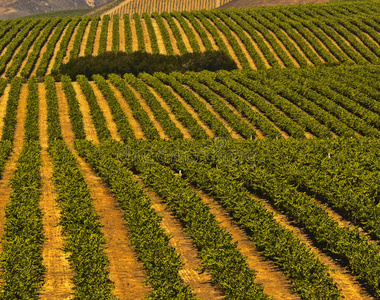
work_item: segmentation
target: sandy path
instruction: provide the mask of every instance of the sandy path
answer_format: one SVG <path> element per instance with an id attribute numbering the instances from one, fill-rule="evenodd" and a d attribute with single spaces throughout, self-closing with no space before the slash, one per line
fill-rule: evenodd
<path id="1" fill-rule="evenodd" d="M 90 84 L 92 87 L 98 103 L 103 113 L 106 120 L 106 125 L 108 129 L 109 129 L 111 133 L 112 139 L 120 141 L 121 139 L 118 133 L 117 127 L 115 122 L 114 122 L 112 113 L 108 105 L 107 101 L 95 83 L 95 82 L 91 81 Z"/>
<path id="2" fill-rule="evenodd" d="M 11 86 L 12 85 L 8 84 L 7 85 L 2 96 L 0 98 L 0 139 L 2 134 L 4 123 L 4 119 L 6 112 L 7 105 L 9 97 L 9 92 L 11 88 Z"/>
<path id="3" fill-rule="evenodd" d="M 193 289 L 197 298 L 206 300 L 211 299 L 223 299 L 221 291 L 211 283 L 211 277 L 207 271 L 202 274 L 199 270 L 202 263 L 201 259 L 198 258 L 199 252 L 193 244 L 191 239 L 184 231 L 183 224 L 174 216 L 170 212 L 166 207 L 164 201 L 148 188 L 146 188 L 147 194 L 152 201 L 152 205 L 155 210 L 162 218 L 161 225 L 167 233 L 171 236 L 171 240 L 169 241 L 169 245 L 175 248 L 180 255 L 184 265 L 179 272 L 179 274 L 183 281 Z M 140 185 L 144 185 L 140 179 Z"/>
<path id="4" fill-rule="evenodd" d="M 211 104 L 196 92 L 194 91 L 189 87 L 185 85 L 183 86 L 186 88 L 198 98 L 201 102 L 205 104 L 208 110 L 220 121 L 221 121 L 224 126 L 230 133 L 232 138 L 237 139 L 242 139 L 242 136 L 238 133 L 236 132 L 234 128 L 232 128 L 228 122 L 217 112 L 216 112 Z"/>
<path id="5" fill-rule="evenodd" d="M 0 181 L 0 238 L 4 235 L 5 231 L 4 225 L 5 221 L 5 211 L 6 207 L 9 202 L 9 196 L 11 192 L 11 187 L 9 186 L 10 180 L 13 174 L 16 169 L 17 160 L 22 150 L 25 130 L 24 129 L 24 123 L 26 115 L 26 109 L 27 103 L 26 101 L 28 93 L 28 89 L 26 84 L 24 84 L 21 89 L 17 118 L 17 124 L 15 130 L 15 135 L 13 143 L 13 151 L 7 161 L 4 167 L 3 175 Z M 0 242 L 0 252 L 2 249 L 2 245 Z"/>
<path id="6" fill-rule="evenodd" d="M 296 236 L 309 247 L 314 254 L 316 254 L 320 261 L 326 265 L 331 270 L 330 275 L 341 291 L 341 293 L 346 299 L 365 300 L 373 299 L 350 273 L 349 269 L 340 265 L 332 258 L 328 256 L 321 251 L 313 245 L 313 243 L 303 229 L 293 226 L 291 221 L 284 215 L 280 213 L 274 208 L 266 201 L 259 198 L 255 196 L 252 197 L 260 201 L 266 208 L 268 210 L 274 213 L 276 221 L 286 228 L 292 231 L 295 236 Z"/>
<path id="7" fill-rule="evenodd" d="M 124 98 L 121 92 L 110 83 L 109 84 L 110 88 L 111 88 L 119 102 L 119 103 L 127 117 L 137 139 L 145 139 L 145 137 L 140 124 L 139 123 L 133 116 L 133 112 Z"/>
<path id="8" fill-rule="evenodd" d="M 51 74 L 51 71 L 54 65 L 58 51 L 60 50 L 62 40 L 70 26 L 70 21 L 66 26 L 57 42 L 55 46 L 54 53 L 50 61 L 49 62 L 46 74 L 47 75 Z"/>
<path id="9" fill-rule="evenodd" d="M 165 55 L 167 54 L 165 46 L 162 35 L 156 20 L 153 17 L 152 19 L 152 23 L 155 33 L 157 40 L 158 47 L 159 49 L 159 53 Z"/>
<path id="10" fill-rule="evenodd" d="M 141 106 L 146 112 L 149 118 L 157 130 L 161 139 L 169 139 L 169 138 L 166 134 L 162 126 L 158 120 L 155 117 L 153 112 L 149 106 L 143 98 L 140 93 L 137 92 L 133 87 L 128 84 L 127 84 L 136 97 L 138 99 Z"/>
<path id="11" fill-rule="evenodd" d="M 243 255 L 247 257 L 247 262 L 250 268 L 256 271 L 256 278 L 255 282 L 263 284 L 264 292 L 265 293 L 271 296 L 275 299 L 282 300 L 289 299 L 300 299 L 297 295 L 292 292 L 292 286 L 290 282 L 280 269 L 274 264 L 259 253 L 253 244 L 248 238 L 243 230 L 238 227 L 233 220 L 220 204 L 203 192 L 197 191 L 203 199 L 206 204 L 211 208 L 211 213 L 215 215 L 217 221 L 221 223 L 221 226 L 226 228 L 233 238 L 233 242 L 237 242 L 237 247 Z"/>
<path id="12" fill-rule="evenodd" d="M 90 112 L 90 108 L 84 94 L 83 93 L 78 83 L 77 82 L 73 82 L 73 87 L 77 95 L 77 98 L 79 103 L 80 109 L 83 115 L 83 119 L 84 129 L 86 136 L 87 139 L 94 141 L 94 143 L 99 143 L 99 142 L 95 128 L 91 118 Z"/>
<path id="13" fill-rule="evenodd" d="M 98 54 L 100 42 L 100 37 L 102 28 L 103 20 L 104 19 L 100 20 L 99 20 L 97 29 L 94 41 L 93 50 L 92 56 L 97 56 Z"/>
<path id="14" fill-rule="evenodd" d="M 41 49 L 40 48 L 38 59 L 37 59 L 35 64 L 33 68 L 32 67 L 31 77 L 35 77 L 36 76 L 36 72 L 38 67 L 39 66 L 43 56 L 47 49 L 47 45 L 57 29 L 58 24 L 52 31 L 49 37 L 45 42 Z"/>
<path id="15" fill-rule="evenodd" d="M 146 275 L 143 269 L 142 263 L 137 261 L 133 247 L 128 245 L 130 245 L 129 234 L 124 222 L 123 213 L 114 196 L 103 182 L 87 164 L 77 153 L 74 148 L 74 141 L 75 137 L 72 129 L 68 111 L 68 105 L 66 101 L 60 101 L 60 111 L 62 131 L 65 140 L 79 163 L 81 171 L 84 176 L 92 198 L 95 199 L 94 203 L 96 212 L 100 217 L 100 222 L 103 224 L 102 231 L 107 242 L 105 250 L 106 254 L 110 261 L 110 278 L 115 284 L 114 294 L 120 299 L 143 299 L 150 291 L 149 287 L 143 286 L 146 282 L 145 277 Z M 58 89 L 62 92 L 61 88 Z"/>
<path id="16" fill-rule="evenodd" d="M 172 18 L 174 22 L 178 28 L 182 37 L 184 43 L 186 47 L 188 53 L 192 53 L 193 51 L 193 50 L 189 41 L 188 37 L 184 31 L 181 25 L 176 18 L 172 17 Z"/>
<path id="17" fill-rule="evenodd" d="M 192 138 L 188 130 L 176 117 L 172 111 L 170 107 L 166 102 L 153 88 L 149 87 L 150 91 L 154 94 L 156 98 L 160 103 L 162 107 L 166 110 L 170 118 L 180 130 L 182 133 L 185 139 L 192 139 Z M 184 105 L 183 101 L 180 96 L 175 93 L 170 87 L 168 87 L 182 104 L 191 115 L 195 118 L 196 113 L 191 107 L 191 111 L 186 105 Z"/>
<path id="18" fill-rule="evenodd" d="M 84 33 L 81 45 L 80 47 L 79 56 L 84 56 L 89 33 L 90 31 L 91 25 L 93 21 L 91 20 L 88 24 L 84 32 Z"/>
<path id="19" fill-rule="evenodd" d="M 166 19 L 162 18 L 162 21 L 165 27 L 168 32 L 170 37 L 170 41 L 174 52 L 174 55 L 180 55 L 180 52 L 178 47 L 176 38 L 175 38 L 173 33 Z"/>
<path id="20" fill-rule="evenodd" d="M 68 44 L 65 56 L 63 60 L 63 62 L 64 64 L 68 62 L 70 58 L 70 53 L 73 48 L 75 39 L 79 28 L 81 24 L 81 22 L 78 22 L 77 26 L 75 28 Z"/>
<path id="21" fill-rule="evenodd" d="M 213 37 L 210 33 L 205 27 L 202 22 L 201 22 L 196 18 L 195 17 L 195 22 L 199 22 L 198 23 L 202 28 L 206 34 L 214 50 L 219 50 L 219 48 L 215 41 Z"/>
<path id="22" fill-rule="evenodd" d="M 42 161 L 41 175 L 42 181 L 42 192 L 40 204 L 43 214 L 43 221 L 44 235 L 46 239 L 42 251 L 43 263 L 46 267 L 46 276 L 44 285 L 40 297 L 41 300 L 58 299 L 70 299 L 70 295 L 73 291 L 72 277 L 74 276 L 74 272 L 70 269 L 70 265 L 68 259 L 69 255 L 63 251 L 65 242 L 61 225 L 59 224 L 60 220 L 60 211 L 55 200 L 57 196 L 54 191 L 53 176 L 53 168 L 51 160 L 47 151 L 48 146 L 47 117 L 47 111 L 46 92 L 43 83 L 39 84 L 40 108 L 40 121 L 39 125 L 40 131 L 40 138 Z M 59 93 L 59 101 L 63 95 Z"/>
<path id="23" fill-rule="evenodd" d="M 205 52 L 206 50 L 206 49 L 200 36 L 198 32 L 197 32 L 192 24 L 187 18 L 183 17 L 183 18 L 193 32 L 200 48 L 201 52 Z"/>

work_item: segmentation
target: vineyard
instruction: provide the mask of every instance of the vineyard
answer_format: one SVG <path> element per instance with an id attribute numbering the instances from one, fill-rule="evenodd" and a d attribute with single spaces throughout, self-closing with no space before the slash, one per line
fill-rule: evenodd
<path id="1" fill-rule="evenodd" d="M 138 0 L 117 0 L 92 11 L 87 15 L 112 15 L 117 14 L 122 15 L 126 14 L 130 15 L 137 14 L 158 12 L 158 13 L 174 11 L 189 11 L 196 10 L 209 9 L 208 10 L 217 8 L 231 1 L 232 0 L 190 0 L 186 1 L 170 0 L 163 0 L 159 1 L 151 0 L 142 1 Z"/>
<path id="2" fill-rule="evenodd" d="M 107 51 L 121 51 L 126 52 L 141 51 L 171 55 L 182 55 L 189 52 L 203 52 L 207 50 L 220 50 L 230 55 L 236 62 L 240 69 L 298 68 L 312 66 L 347 64 L 378 64 L 380 55 L 379 18 L 378 2 L 360 2 L 360 4 L 336 4 L 291 8 L 240 9 L 205 11 L 141 14 L 134 14 L 131 19 L 127 14 L 120 20 L 119 15 L 98 17 L 38 19 L 0 21 L 0 76 L 8 78 L 19 76 L 26 78 L 37 76 L 41 77 L 59 71 L 61 64 L 79 56 L 102 54 Z"/>
<path id="3" fill-rule="evenodd" d="M 359 300 L 380 299 L 380 213 L 379 194 L 380 138 L 380 7 L 376 1 L 349 2 L 299 6 L 219 10 L 193 10 L 218 6 L 229 1 L 184 1 L 184 7 L 173 1 L 132 1 L 127 3 L 116 0 L 112 15 L 0 21 L 0 299 L 277 299 L 352 299 Z M 218 49 L 228 54 L 239 67 L 235 70 L 141 74 L 78 76 L 74 78 L 60 74 L 60 66 L 74 58 L 120 51 L 130 53 L 137 51 L 168 55 L 200 53 Z"/>

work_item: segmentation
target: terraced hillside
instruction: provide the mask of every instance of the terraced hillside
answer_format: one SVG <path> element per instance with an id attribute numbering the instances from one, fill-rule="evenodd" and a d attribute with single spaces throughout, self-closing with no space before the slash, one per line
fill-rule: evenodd
<path id="1" fill-rule="evenodd" d="M 155 14 L 151 16 L 144 14 L 141 18 L 136 14 L 131 21 L 127 15 L 121 20 L 118 16 L 112 17 L 77 18 L 26 20 L 12 20 L 0 22 L 0 73 L 2 77 L 21 76 L 27 78 L 31 76 L 43 76 L 59 70 L 60 65 L 72 58 L 91 54 L 95 55 L 108 51 L 119 51 L 131 52 L 136 50 L 165 54 L 183 54 L 189 52 L 200 52 L 219 49 L 229 54 L 237 63 L 240 69 L 288 68 L 340 64 L 378 64 L 380 55 L 379 18 L 379 2 L 360 2 L 360 4 L 342 4 L 280 8 L 229 10 Z"/>

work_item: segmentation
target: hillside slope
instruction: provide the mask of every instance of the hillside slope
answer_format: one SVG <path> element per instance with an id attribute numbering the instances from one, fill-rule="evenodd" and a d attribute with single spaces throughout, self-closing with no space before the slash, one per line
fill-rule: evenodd
<path id="1" fill-rule="evenodd" d="M 245 8 L 252 7 L 269 6 L 290 5 L 308 4 L 319 3 L 324 3 L 330 1 L 328 0 L 270 0 L 272 1 L 264 0 L 232 0 L 232 1 L 225 4 L 218 8 L 224 9 L 237 8 Z"/>
<path id="2" fill-rule="evenodd" d="M 6 19 L 20 17 L 38 13 L 61 10 L 75 9 L 96 7 L 104 4 L 109 0 L 46 0 L 42 1 L 38 0 L 0 0 L 0 19 Z"/>

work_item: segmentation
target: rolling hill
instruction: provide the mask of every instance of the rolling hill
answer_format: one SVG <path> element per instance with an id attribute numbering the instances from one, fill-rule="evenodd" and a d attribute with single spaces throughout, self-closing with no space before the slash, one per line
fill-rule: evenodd
<path id="1" fill-rule="evenodd" d="M 53 11 L 67 10 L 74 9 L 89 8 L 93 8 L 105 4 L 108 0 L 46 0 L 42 1 L 36 0 L 0 0 L 0 19 L 4 19 L 15 18 L 35 14 Z"/>

